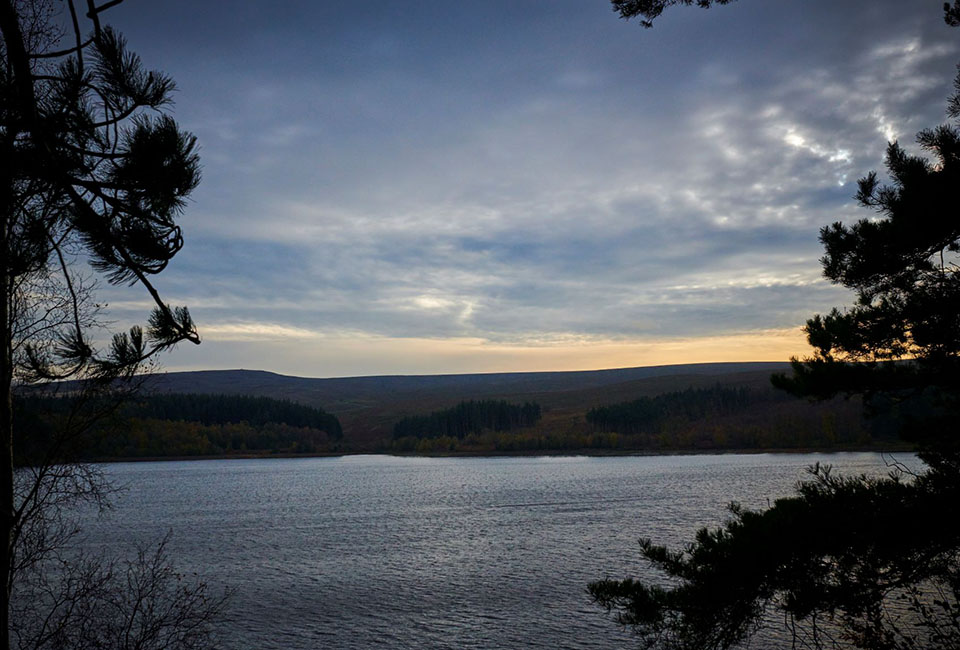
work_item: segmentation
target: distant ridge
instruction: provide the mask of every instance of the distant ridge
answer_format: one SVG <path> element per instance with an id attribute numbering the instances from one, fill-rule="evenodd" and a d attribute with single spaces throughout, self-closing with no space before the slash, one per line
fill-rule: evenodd
<path id="1" fill-rule="evenodd" d="M 309 378 L 288 376 L 261 370 L 218 370 L 164 373 L 148 377 L 144 389 L 155 392 L 238 394 L 286 399 L 326 410 L 339 418 L 346 434 L 358 445 L 375 445 L 392 431 L 393 423 L 401 417 L 449 407 L 461 401 L 476 399 L 501 399 L 514 402 L 535 401 L 548 409 L 581 413 L 594 406 L 696 386 L 705 387 L 718 383 L 769 388 L 769 375 L 789 369 L 787 362 L 744 362 L 740 363 L 706 363 L 579 371 L 425 375 L 397 375 L 336 378 Z"/>
<path id="2" fill-rule="evenodd" d="M 233 393 L 246 392 L 253 394 L 278 391 L 309 392 L 315 398 L 325 395 L 338 399 L 348 393 L 359 395 L 388 391 L 392 393 L 415 393 L 423 391 L 461 389 L 488 392 L 550 392 L 591 388 L 650 378 L 680 375 L 725 375 L 754 372 L 774 373 L 790 369 L 788 362 L 719 362 L 652 366 L 596 370 L 423 375 L 392 375 L 333 378 L 312 378 L 291 376 L 260 370 L 211 370 L 163 373 L 151 376 L 146 384 L 149 390 L 167 392 Z"/>
<path id="3" fill-rule="evenodd" d="M 342 435 L 333 446 L 314 447 L 319 453 L 564 453 L 568 452 L 611 453 L 652 450 L 696 450 L 857 449 L 890 442 L 878 439 L 863 423 L 860 400 L 834 400 L 811 405 L 774 388 L 770 380 L 774 373 L 791 372 L 789 362 L 729 362 L 685 364 L 578 371 L 366 376 L 335 378 L 292 377 L 268 371 L 236 369 L 161 373 L 144 376 L 141 395 L 167 393 L 241 395 L 286 400 L 322 409 L 338 419 Z M 395 424 L 411 416 L 429 416 L 470 401 L 503 402 L 516 405 L 537 404 L 542 418 L 519 434 L 485 431 L 470 439 L 394 437 Z M 197 429 L 191 421 L 144 418 L 140 425 L 154 438 L 166 440 L 170 449 L 196 450 L 191 437 L 208 441 L 208 448 L 242 450 L 248 446 L 224 447 L 225 434 L 234 442 L 236 431 Z M 678 404 L 678 399 L 690 404 L 650 425 L 653 429 L 619 431 L 606 429 L 590 413 L 615 411 L 640 412 L 650 403 Z M 317 444 L 309 431 L 297 431 L 282 423 L 269 423 L 274 439 Z M 715 396 L 734 396 L 743 409 L 724 410 Z M 302 453 L 308 447 L 273 448 L 270 453 Z M 246 432 L 251 423 L 239 420 L 236 425 Z M 199 400 L 185 398 L 174 403 L 193 403 Z M 143 446 L 142 435 L 136 444 Z"/>

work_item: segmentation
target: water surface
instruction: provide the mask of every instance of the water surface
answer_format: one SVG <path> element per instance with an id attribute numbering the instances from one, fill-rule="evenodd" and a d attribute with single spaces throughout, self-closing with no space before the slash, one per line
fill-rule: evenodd
<path id="1" fill-rule="evenodd" d="M 700 526 L 721 524 L 730 500 L 756 509 L 789 492 L 813 462 L 827 462 L 850 473 L 883 473 L 890 458 L 871 453 L 618 457 L 418 458 L 379 456 L 297 459 L 229 460 L 115 464 L 104 466 L 110 478 L 127 486 L 108 515 L 87 525 L 90 546 L 108 545 L 121 551 L 172 532 L 171 550 L 180 571 L 199 573 L 215 590 L 229 588 L 233 591 L 223 630 L 229 647 L 275 649 L 340 648 L 631 648 L 636 642 L 588 599 L 586 584 L 602 577 L 650 576 L 637 551 L 637 538 L 648 536 L 666 544 L 683 545 Z M 917 464 L 911 456 L 896 457 Z"/>

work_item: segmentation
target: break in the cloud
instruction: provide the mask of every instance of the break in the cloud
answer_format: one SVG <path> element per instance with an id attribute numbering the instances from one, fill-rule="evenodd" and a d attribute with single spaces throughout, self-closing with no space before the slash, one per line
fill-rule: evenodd
<path id="1" fill-rule="evenodd" d="M 312 375 L 585 368 L 701 360 L 780 359 L 805 351 L 798 327 L 811 315 L 850 298 L 819 279 L 817 230 L 826 223 L 864 216 L 852 201 L 857 177 L 881 166 L 886 139 L 910 141 L 917 130 L 940 122 L 958 54 L 957 34 L 942 24 L 937 2 L 795 0 L 778 4 L 749 0 L 709 11 L 675 9 L 651 30 L 617 20 L 605 0 L 536 2 L 507 0 L 471 3 L 209 2 L 124 3 L 111 14 L 147 63 L 171 72 L 180 87 L 176 117 L 200 137 L 205 178 L 184 218 L 187 246 L 159 282 L 167 298 L 190 305 L 206 339 L 204 346 L 174 352 L 167 367 L 253 367 Z M 112 292 L 114 312 L 120 320 L 141 313 L 128 295 Z"/>

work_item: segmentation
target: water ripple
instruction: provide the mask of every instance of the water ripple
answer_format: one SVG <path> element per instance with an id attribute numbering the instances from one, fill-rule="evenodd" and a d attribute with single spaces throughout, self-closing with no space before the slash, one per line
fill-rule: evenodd
<path id="1" fill-rule="evenodd" d="M 214 589 L 229 587 L 234 592 L 223 630 L 229 648 L 274 650 L 389 648 L 529 648 L 576 649 L 631 647 L 635 641 L 588 600 L 586 583 L 599 578 L 649 575 L 637 551 L 637 538 L 647 535 L 667 544 L 684 544 L 698 527 L 723 522 L 726 503 L 735 499 L 748 507 L 764 507 L 769 500 L 789 493 L 808 465 L 822 460 L 855 472 L 885 473 L 884 461 L 876 454 L 684 456 L 677 457 L 412 459 L 372 456 L 337 459 L 289 459 L 121 464 L 105 466 L 108 473 L 129 486 L 109 518 L 90 520 L 88 545 L 95 547 L 148 541 L 173 530 L 172 551 L 181 571 L 202 574 Z M 777 647 L 777 637 L 769 637 L 764 647 Z"/>

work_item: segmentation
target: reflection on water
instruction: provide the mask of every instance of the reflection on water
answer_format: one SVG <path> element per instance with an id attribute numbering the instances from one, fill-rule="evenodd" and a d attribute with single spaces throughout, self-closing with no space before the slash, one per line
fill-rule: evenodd
<path id="1" fill-rule="evenodd" d="M 720 524 L 730 500 L 756 509 L 787 493 L 813 462 L 828 462 L 850 473 L 884 473 L 884 457 L 865 454 L 664 456 L 643 457 L 405 458 L 367 455 L 337 458 L 129 463 L 106 466 L 109 475 L 128 486 L 106 518 L 89 523 L 89 545 L 125 548 L 173 532 L 171 550 L 180 571 L 200 573 L 213 587 L 234 590 L 224 630 L 228 647 L 276 649 L 337 648 L 603 648 L 632 646 L 629 633 L 618 628 L 586 595 L 586 583 L 599 578 L 647 575 L 635 542 L 642 535 L 673 545 L 685 543 L 699 526 Z"/>

